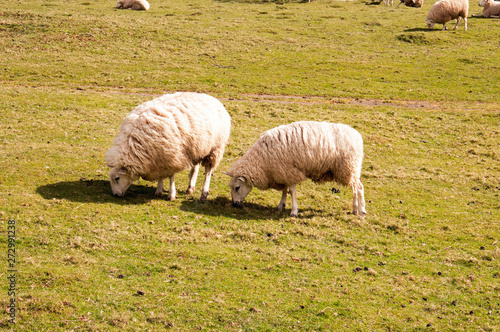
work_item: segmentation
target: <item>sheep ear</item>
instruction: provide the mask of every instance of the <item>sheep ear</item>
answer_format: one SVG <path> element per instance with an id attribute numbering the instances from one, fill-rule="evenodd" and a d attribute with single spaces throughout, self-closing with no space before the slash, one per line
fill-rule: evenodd
<path id="1" fill-rule="evenodd" d="M 233 176 L 231 173 L 228 172 L 224 172 L 222 173 L 230 177 L 234 177 Z"/>
<path id="2" fill-rule="evenodd" d="M 245 183 L 247 182 L 246 178 L 245 178 L 241 176 L 237 178 L 239 179 L 238 180 Z"/>
<path id="3" fill-rule="evenodd" d="M 106 164 L 107 167 L 111 168 L 115 167 L 114 166 L 110 164 Z"/>
<path id="4" fill-rule="evenodd" d="M 123 167 L 118 170 L 118 174 L 125 175 L 126 173 L 125 169 Z"/>

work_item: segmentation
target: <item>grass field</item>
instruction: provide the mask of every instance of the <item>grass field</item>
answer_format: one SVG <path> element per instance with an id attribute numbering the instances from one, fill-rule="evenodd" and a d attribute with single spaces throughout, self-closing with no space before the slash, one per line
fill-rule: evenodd
<path id="1" fill-rule="evenodd" d="M 110 330 L 241 331 L 500 331 L 500 68 L 499 19 L 469 18 L 468 32 L 461 26 L 455 31 L 426 30 L 425 18 L 432 2 L 425 2 L 423 8 L 388 7 L 367 2 L 321 0 L 280 4 L 269 1 L 151 0 L 148 13 L 114 9 L 115 1 L 81 0 L 22 0 L 3 3 L 0 12 L 0 249 L 5 258 L 0 273 L 0 327 L 10 331 L 106 331 Z M 180 193 L 174 203 L 154 197 L 155 184 L 141 180 L 132 186 L 124 198 L 112 197 L 104 159 L 123 117 L 137 105 L 162 94 L 177 91 L 202 91 L 221 99 L 232 117 L 232 135 L 222 163 L 213 176 L 208 203 L 199 203 L 201 180 L 193 197 Z M 290 205 L 282 213 L 275 209 L 281 193 L 254 189 L 241 209 L 232 208 L 225 170 L 269 128 L 299 120 L 341 122 L 351 125 L 363 134 L 365 151 L 362 176 L 368 213 L 364 219 L 351 215 L 352 193 L 345 187 L 336 195 L 330 190 L 335 184 L 316 185 L 308 180 L 298 187 L 299 217 L 290 218 Z M 8 266 L 9 232 L 15 222 L 15 266 Z M 16 305 L 16 324 L 9 323 L 9 303 L 13 299 Z M 187 171 L 177 178 L 178 189 L 187 188 Z M 12 279 L 10 269 L 15 269 L 15 296 L 8 296 Z M 482 12 L 475 2 L 470 3 L 470 15 Z"/>

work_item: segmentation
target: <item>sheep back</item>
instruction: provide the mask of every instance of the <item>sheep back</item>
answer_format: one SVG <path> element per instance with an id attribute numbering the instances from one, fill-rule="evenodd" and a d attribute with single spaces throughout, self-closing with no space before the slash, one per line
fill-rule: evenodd
<path id="1" fill-rule="evenodd" d="M 176 93 L 165 95 L 142 104 L 137 107 L 125 117 L 120 127 L 119 132 L 106 156 L 106 164 L 114 166 L 122 166 L 133 175 L 138 176 L 150 181 L 154 181 L 169 177 L 180 171 L 193 166 L 201 162 L 205 166 L 210 165 L 216 167 L 221 159 L 230 134 L 230 117 L 221 102 L 207 94 L 191 93 Z"/>
<path id="2" fill-rule="evenodd" d="M 228 172 L 234 176 L 243 176 L 249 180 L 251 185 L 261 189 L 275 188 L 279 190 L 301 182 L 308 178 L 315 182 L 333 181 L 346 186 L 350 186 L 360 177 L 363 154 L 363 143 L 362 138 L 358 131 L 346 125 L 311 121 L 301 121 L 267 130 L 252 147 L 238 160 L 232 166 Z"/>
<path id="3" fill-rule="evenodd" d="M 459 17 L 466 18 L 468 14 L 469 4 L 468 0 L 440 0 L 431 7 L 427 16 L 427 20 L 431 20 L 435 23 L 444 24 L 451 20 L 456 19 Z"/>

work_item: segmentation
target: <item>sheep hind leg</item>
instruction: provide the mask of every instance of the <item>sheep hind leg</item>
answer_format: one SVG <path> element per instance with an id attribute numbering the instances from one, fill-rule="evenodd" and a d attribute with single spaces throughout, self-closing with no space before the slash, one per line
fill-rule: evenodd
<path id="1" fill-rule="evenodd" d="M 212 174 L 213 168 L 209 166 L 205 166 L 205 176 L 204 183 L 200 199 L 201 202 L 206 202 L 209 192 L 210 182 Z"/>
<path id="2" fill-rule="evenodd" d="M 162 197 L 164 189 L 163 183 L 163 179 L 160 179 L 157 184 L 157 188 L 155 194 L 156 197 Z"/>
<path id="3" fill-rule="evenodd" d="M 190 195 L 193 194 L 194 190 L 195 190 L 195 186 L 199 171 L 199 164 L 197 164 L 190 170 L 189 177 L 189 185 L 186 191 L 186 194 Z"/>
<path id="4" fill-rule="evenodd" d="M 461 18 L 460 16 L 458 17 L 457 17 L 455 26 L 454 26 L 453 30 L 456 30 L 460 22 Z"/>
<path id="5" fill-rule="evenodd" d="M 298 206 L 296 194 L 296 185 L 294 185 L 289 187 L 291 197 L 292 201 L 292 208 L 290 216 L 295 217 L 299 216 L 298 215 Z"/>
<path id="6" fill-rule="evenodd" d="M 352 187 L 353 193 L 353 211 L 352 213 L 359 216 L 363 216 L 366 215 L 365 203 L 364 196 L 364 188 L 360 180 L 358 180 L 350 187 Z"/>
<path id="7" fill-rule="evenodd" d="M 277 207 L 277 209 L 281 211 L 285 208 L 286 204 L 286 200 L 288 188 L 286 187 L 285 187 L 282 192 L 282 196 L 280 201 Z"/>
<path id="8" fill-rule="evenodd" d="M 170 178 L 170 182 L 169 193 L 167 197 L 168 200 L 173 201 L 174 201 L 176 197 L 175 180 L 175 175 L 172 175 Z"/>

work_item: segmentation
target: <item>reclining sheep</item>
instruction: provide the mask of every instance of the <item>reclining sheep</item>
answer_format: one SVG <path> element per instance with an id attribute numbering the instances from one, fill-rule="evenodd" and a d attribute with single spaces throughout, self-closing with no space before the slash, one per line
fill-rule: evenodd
<path id="1" fill-rule="evenodd" d="M 163 179 L 170 178 L 169 200 L 175 200 L 176 194 L 174 175 L 184 169 L 191 168 L 187 194 L 193 193 L 200 162 L 205 168 L 205 179 L 201 196 L 201 202 L 206 201 L 208 195 L 211 175 L 220 162 L 230 135 L 230 117 L 223 105 L 216 99 L 206 94 L 190 93 L 176 93 L 166 95 L 141 104 L 125 117 L 120 127 L 120 131 L 114 140 L 113 145 L 106 154 L 106 165 L 112 168 L 109 174 L 112 191 L 114 195 L 122 197 L 132 182 L 140 178 L 150 181 L 158 181 L 156 196 L 161 196 L 163 192 Z"/>
<path id="2" fill-rule="evenodd" d="M 395 7 L 397 7 L 401 4 L 403 4 L 408 7 L 414 7 L 418 8 L 422 7 L 424 0 L 401 0 L 399 4 Z"/>
<path id="3" fill-rule="evenodd" d="M 426 19 L 426 22 L 429 29 L 433 29 L 436 23 L 443 24 L 443 31 L 447 29 L 446 24 L 449 21 L 456 19 L 456 24 L 453 29 L 455 30 L 457 28 L 461 18 L 463 18 L 465 26 L 464 29 L 466 32 L 467 28 L 467 18 L 469 6 L 468 0 L 440 0 L 433 5 L 430 9 Z"/>
<path id="4" fill-rule="evenodd" d="M 364 196 L 364 189 L 360 179 L 363 155 L 363 143 L 361 135 L 355 129 L 343 124 L 335 124 L 324 122 L 302 121 L 284 125 L 266 131 L 250 149 L 238 160 L 234 163 L 226 174 L 232 177 L 229 183 L 233 205 L 241 206 L 243 201 L 254 186 L 262 190 L 271 188 L 282 191 L 282 197 L 277 209 L 282 210 L 285 206 L 287 193 L 289 189 L 292 200 L 291 216 L 298 216 L 298 207 L 296 195 L 296 185 L 302 182 L 308 178 L 318 183 L 335 181 L 340 184 L 351 187 L 354 193 L 353 204 L 353 213 L 361 216 L 366 214 Z"/>
<path id="5" fill-rule="evenodd" d="M 123 9 L 142 10 L 149 10 L 150 6 L 147 0 L 118 0 L 116 8 L 119 9 Z"/>
<path id="6" fill-rule="evenodd" d="M 494 18 L 499 18 L 500 16 L 500 1 L 488 0 L 481 0 L 478 5 L 483 7 L 483 11 L 481 15 L 472 15 L 477 17 Z"/>

